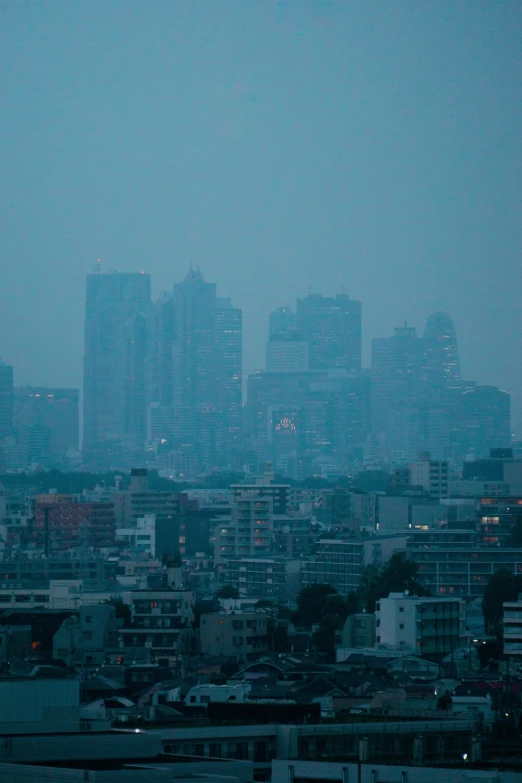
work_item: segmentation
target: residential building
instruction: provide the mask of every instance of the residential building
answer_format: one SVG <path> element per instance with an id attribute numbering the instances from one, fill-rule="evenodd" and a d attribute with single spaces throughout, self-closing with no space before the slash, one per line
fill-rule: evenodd
<path id="1" fill-rule="evenodd" d="M 268 650 L 267 623 L 267 616 L 261 613 L 238 611 L 233 610 L 229 612 L 210 613 L 201 615 L 199 638 L 200 651 L 202 655 L 219 656 L 225 656 L 242 660 L 254 660 Z"/>
<path id="2" fill-rule="evenodd" d="M 284 556 L 273 555 L 269 557 L 256 557 L 228 558 L 224 561 L 223 578 L 224 583 L 234 585 L 238 590 L 241 597 L 252 596 L 271 598 L 291 601 L 295 599 L 301 587 L 300 573 L 302 561 L 295 558 L 291 559 Z"/>
<path id="3" fill-rule="evenodd" d="M 376 616 L 372 613 L 358 613 L 347 616 L 344 626 L 336 636 L 336 646 L 347 649 L 356 649 L 371 648 L 375 646 L 376 640 Z"/>
<path id="4" fill-rule="evenodd" d="M 53 639 L 53 659 L 62 660 L 68 665 L 88 664 L 94 662 L 94 653 L 104 653 L 107 648 L 117 646 L 118 640 L 118 631 L 123 624 L 123 620 L 117 619 L 115 607 L 111 605 L 100 605 L 96 606 L 81 606 L 77 615 L 65 619 Z"/>
<path id="5" fill-rule="evenodd" d="M 520 594 L 517 601 L 503 603 L 503 631 L 504 655 L 517 662 L 522 664 L 522 594 Z"/>
<path id="6" fill-rule="evenodd" d="M 116 521 L 113 504 L 109 502 L 87 503 L 77 501 L 74 496 L 55 494 L 37 495 L 34 524 L 27 531 L 25 538 L 32 547 L 38 550 L 43 550 L 46 556 L 65 554 L 70 555 L 74 549 L 77 558 L 88 558 L 91 551 L 99 553 L 101 549 L 110 549 L 115 547 L 115 537 Z"/>
<path id="7" fill-rule="evenodd" d="M 271 497 L 263 497 L 261 493 L 251 490 L 246 490 L 239 495 L 235 495 L 232 507 L 232 517 L 229 522 L 226 518 L 218 519 L 215 527 L 214 538 L 214 549 L 216 561 L 232 556 L 268 556 L 272 551 L 273 521 L 273 502 Z"/>
<path id="8" fill-rule="evenodd" d="M 447 461 L 432 460 L 429 453 L 425 453 L 409 464 L 410 474 L 410 482 L 412 486 L 420 486 L 428 494 L 430 498 L 439 500 L 448 497 L 449 467 Z"/>
<path id="9" fill-rule="evenodd" d="M 124 647 L 149 647 L 156 660 L 164 659 L 174 664 L 179 663 L 182 655 L 190 653 L 193 645 L 193 615 L 194 595 L 191 591 L 183 589 L 181 578 L 181 561 L 175 556 L 164 556 L 163 588 L 156 590 L 150 589 L 131 592 L 132 621 L 130 627 L 121 629 L 120 634 Z"/>
<path id="10" fill-rule="evenodd" d="M 321 539 L 315 543 L 313 554 L 302 561 L 301 570 L 301 577 L 302 587 L 317 583 L 328 584 L 335 588 L 340 594 L 345 595 L 357 590 L 364 565 L 364 544 L 358 541 L 337 539 Z"/>
<path id="11" fill-rule="evenodd" d="M 377 644 L 386 645 L 392 648 L 403 648 L 422 657 L 441 659 L 459 647 L 461 628 L 461 600 L 450 598 L 418 598 L 404 593 L 390 593 L 387 598 L 381 598 L 376 605 L 376 636 Z"/>

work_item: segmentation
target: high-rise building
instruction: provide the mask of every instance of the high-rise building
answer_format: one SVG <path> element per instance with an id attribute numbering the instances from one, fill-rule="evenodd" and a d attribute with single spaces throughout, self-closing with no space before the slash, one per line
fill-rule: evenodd
<path id="1" fill-rule="evenodd" d="M 151 406 L 149 410 L 149 438 L 156 440 L 165 440 L 171 450 L 187 450 L 196 455 L 201 468 L 230 465 L 238 458 L 241 438 L 242 408 L 242 311 L 234 307 L 229 298 L 216 298 L 216 284 L 206 282 L 200 272 L 191 270 L 183 281 L 174 285 L 173 294 L 163 294 L 155 305 Z"/>
<path id="2" fill-rule="evenodd" d="M 444 312 L 438 311 L 429 316 L 423 335 L 426 343 L 426 350 L 430 352 L 436 382 L 450 385 L 460 380 L 460 362 L 457 339 L 454 325 L 451 316 Z"/>
<path id="3" fill-rule="evenodd" d="M 130 449 L 142 449 L 146 436 L 147 415 L 147 357 L 149 349 L 150 287 L 150 276 L 143 273 L 122 273 L 110 272 L 105 274 L 97 273 L 87 275 L 87 286 L 85 322 L 84 386 L 83 448 L 88 462 L 106 463 L 108 451 L 116 444 L 127 444 Z"/>
<path id="4" fill-rule="evenodd" d="M 307 342 L 296 332 L 290 334 L 278 335 L 271 337 L 267 343 L 266 350 L 266 370 L 270 372 L 302 372 L 308 370 L 309 366 L 309 347 Z"/>
<path id="5" fill-rule="evenodd" d="M 220 417 L 218 439 L 218 447 L 225 463 L 237 466 L 240 451 L 242 428 L 242 309 L 233 307 L 230 298 L 217 298 L 216 304 L 215 342 L 216 348 L 216 374 L 218 397 L 218 409 Z"/>
<path id="6" fill-rule="evenodd" d="M 316 294 L 311 294 L 303 299 L 297 299 L 297 330 L 309 344 L 309 361 L 311 369 L 342 369 L 352 372 L 359 372 L 361 368 L 361 302 L 350 299 L 345 293 L 332 297 L 326 297 Z"/>
<path id="7" fill-rule="evenodd" d="M 13 424 L 13 367 L 7 364 L 0 359 L 0 439 L 4 438 L 12 434 Z"/>
<path id="8" fill-rule="evenodd" d="M 24 448 L 28 464 L 39 463 L 46 467 L 59 466 L 63 463 L 69 451 L 78 449 L 79 441 L 79 390 L 70 388 L 24 387 L 14 388 L 14 425 L 19 444 Z"/>
<path id="9" fill-rule="evenodd" d="M 425 358 L 424 341 L 418 337 L 415 328 L 406 326 L 397 328 L 391 338 L 377 338 L 372 340 L 371 361 L 372 387 L 372 428 L 375 433 L 389 431 L 400 412 L 408 418 L 416 416 L 416 412 L 425 395 Z M 407 423 L 402 421 L 401 428 Z"/>
<path id="10" fill-rule="evenodd" d="M 297 331 L 297 322 L 296 315 L 288 305 L 277 308 L 269 314 L 269 340 L 276 337 L 287 336 Z"/>

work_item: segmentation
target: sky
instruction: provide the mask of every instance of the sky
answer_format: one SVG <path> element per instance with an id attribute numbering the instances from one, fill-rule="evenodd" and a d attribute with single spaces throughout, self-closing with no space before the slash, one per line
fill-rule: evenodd
<path id="1" fill-rule="evenodd" d="M 451 313 L 456 326 L 464 375 L 512 392 L 515 420 L 522 421 L 522 6 L 519 2 L 480 0 L 330 0 L 91 0 L 87 3 L 0 0 L 1 147 L 0 356 L 14 366 L 17 384 L 81 385 L 85 277 L 100 257 L 102 270 L 150 271 L 155 295 L 184 277 L 192 263 L 244 312 L 245 372 L 263 367 L 268 311 L 311 291 L 329 296 L 344 291 L 363 303 L 364 365 L 369 366 L 371 337 L 389 336 L 405 320 L 422 332 L 428 313 L 441 308 Z"/>

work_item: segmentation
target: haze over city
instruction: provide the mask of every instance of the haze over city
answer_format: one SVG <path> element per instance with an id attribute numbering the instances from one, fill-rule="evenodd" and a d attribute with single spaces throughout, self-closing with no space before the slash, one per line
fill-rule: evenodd
<path id="1" fill-rule="evenodd" d="M 452 314 L 459 340 L 463 376 L 499 386 L 512 394 L 514 420 L 520 420 L 521 250 L 521 18 L 518 3 L 406 3 L 265 2 L 80 4 L 2 3 L 3 141 L 2 287 L 0 293 L 0 356 L 15 367 L 17 383 L 81 386 L 85 276 L 101 258 L 102 269 L 151 272 L 155 295 L 183 278 L 193 263 L 244 311 L 244 374 L 263 367 L 268 312 L 312 291 L 329 297 L 343 291 L 363 302 L 363 366 L 369 366 L 369 338 L 389 336 L 405 319 L 421 332 L 429 312 L 441 309 Z"/>

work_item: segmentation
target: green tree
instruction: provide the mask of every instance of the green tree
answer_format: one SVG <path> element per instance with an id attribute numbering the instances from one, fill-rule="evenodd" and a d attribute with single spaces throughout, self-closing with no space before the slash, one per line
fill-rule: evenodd
<path id="1" fill-rule="evenodd" d="M 374 613 L 376 603 L 380 598 L 387 597 L 390 592 L 403 592 L 408 591 L 411 595 L 420 596 L 425 596 L 429 594 L 416 579 L 419 568 L 418 564 L 410 560 L 402 553 L 394 553 L 387 564 L 381 567 L 370 565 L 363 570 L 358 591 L 358 597 L 369 613 Z"/>
<path id="2" fill-rule="evenodd" d="M 237 588 L 233 585 L 228 584 L 223 586 L 216 592 L 215 596 L 216 598 L 231 599 L 235 599 L 239 598 L 239 592 Z"/>
<path id="3" fill-rule="evenodd" d="M 507 569 L 499 569 L 490 576 L 485 590 L 482 605 L 486 633 L 495 633 L 500 639 L 501 633 L 501 623 L 503 615 L 503 602 L 512 601 L 517 600 L 519 592 L 522 592 L 522 576 L 516 575 Z"/>
<path id="4" fill-rule="evenodd" d="M 324 605 L 327 598 L 337 593 L 334 587 L 327 584 L 316 583 L 302 588 L 297 598 L 298 609 L 294 614 L 292 618 L 295 624 L 308 626 L 319 623 L 324 613 Z"/>

